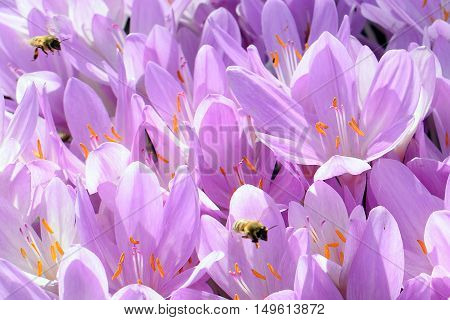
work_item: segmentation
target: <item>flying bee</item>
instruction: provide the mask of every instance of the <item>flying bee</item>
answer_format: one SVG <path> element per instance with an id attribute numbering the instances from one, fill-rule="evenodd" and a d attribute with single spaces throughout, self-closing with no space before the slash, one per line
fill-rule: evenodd
<path id="1" fill-rule="evenodd" d="M 29 42 L 31 46 L 35 47 L 34 55 L 32 61 L 35 61 L 38 57 L 39 49 L 41 49 L 47 56 L 48 54 L 46 50 L 47 50 L 53 53 L 55 51 L 61 51 L 61 47 L 60 44 L 64 41 L 69 39 L 67 39 L 59 40 L 56 36 L 52 35 L 48 34 L 50 35 L 39 36 L 33 37 Z"/>
<path id="2" fill-rule="evenodd" d="M 243 234 L 242 238 L 246 238 L 251 239 L 252 242 L 255 243 L 256 248 L 259 248 L 259 240 L 268 241 L 268 231 L 275 227 L 275 226 L 268 228 L 259 221 L 255 220 L 240 219 L 234 222 L 232 230 L 238 233 Z"/>

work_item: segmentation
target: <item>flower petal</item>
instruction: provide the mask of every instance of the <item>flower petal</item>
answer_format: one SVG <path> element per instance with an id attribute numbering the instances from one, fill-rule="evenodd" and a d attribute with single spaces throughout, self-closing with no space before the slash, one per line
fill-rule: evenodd
<path id="1" fill-rule="evenodd" d="M 425 227 L 424 238 L 425 243 L 428 253 L 428 257 L 433 266 L 440 265 L 450 271 L 450 232 L 449 234 L 450 226 L 450 211 L 446 210 L 433 212 L 430 216 Z"/>
<path id="2" fill-rule="evenodd" d="M 366 162 L 357 158 L 342 156 L 338 155 L 334 155 L 317 170 L 314 176 L 314 181 L 322 180 L 326 180 L 331 178 L 345 174 L 358 175 L 366 171 L 371 169 L 370 165 Z"/>
<path id="3" fill-rule="evenodd" d="M 137 284 L 132 284 L 122 288 L 114 294 L 111 298 L 113 300 L 164 300 L 164 298 L 151 288 L 143 285 Z"/>

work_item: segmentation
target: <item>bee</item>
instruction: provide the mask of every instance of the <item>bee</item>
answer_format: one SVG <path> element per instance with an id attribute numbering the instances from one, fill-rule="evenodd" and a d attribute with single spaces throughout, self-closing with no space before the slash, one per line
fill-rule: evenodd
<path id="1" fill-rule="evenodd" d="M 52 35 L 48 34 L 50 35 L 39 36 L 33 37 L 29 42 L 31 46 L 35 47 L 34 55 L 32 61 L 35 61 L 38 57 L 39 49 L 41 49 L 47 56 L 48 54 L 46 50 L 47 50 L 51 52 L 58 51 L 62 50 L 60 45 L 62 41 L 69 40 L 67 39 L 59 40 L 56 36 Z"/>
<path id="2" fill-rule="evenodd" d="M 251 239 L 252 242 L 255 243 L 256 248 L 260 248 L 259 240 L 268 241 L 268 231 L 276 226 L 268 228 L 259 221 L 255 220 L 240 219 L 234 222 L 232 230 L 238 233 L 243 234 L 242 238 Z"/>

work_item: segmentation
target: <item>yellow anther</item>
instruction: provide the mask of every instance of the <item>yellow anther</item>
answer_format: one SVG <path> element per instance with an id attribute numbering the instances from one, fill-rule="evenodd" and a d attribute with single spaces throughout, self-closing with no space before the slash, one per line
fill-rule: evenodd
<path id="1" fill-rule="evenodd" d="M 123 267 L 122 264 L 119 263 L 116 270 L 113 275 L 111 279 L 113 280 L 117 279 L 120 275 L 122 271 Z"/>
<path id="2" fill-rule="evenodd" d="M 326 244 L 324 246 L 324 256 L 328 259 L 329 259 L 331 255 L 330 252 L 329 246 Z"/>
<path id="3" fill-rule="evenodd" d="M 143 283 L 141 279 L 137 279 L 137 283 L 138 285 L 142 285 Z"/>
<path id="4" fill-rule="evenodd" d="M 92 138 L 98 139 L 98 135 L 90 124 L 87 124 L 87 127 L 91 137 Z"/>
<path id="5" fill-rule="evenodd" d="M 177 135 L 179 131 L 179 129 L 178 119 L 175 113 L 173 116 L 172 122 L 173 126 L 173 130 Z"/>
<path id="6" fill-rule="evenodd" d="M 55 246 L 60 255 L 63 256 L 64 254 L 64 252 L 58 241 L 55 241 Z"/>
<path id="7" fill-rule="evenodd" d="M 273 52 L 269 54 L 271 55 L 270 56 L 272 60 L 272 62 L 274 67 L 277 68 L 279 64 L 279 56 L 278 52 Z"/>
<path id="8" fill-rule="evenodd" d="M 125 257 L 125 256 L 124 252 L 122 252 L 119 260 L 119 264 L 123 264 Z"/>
<path id="9" fill-rule="evenodd" d="M 365 136 L 365 133 L 361 130 L 360 129 L 357 122 L 356 121 L 352 116 L 352 120 L 348 122 L 349 126 L 360 136 Z"/>
<path id="10" fill-rule="evenodd" d="M 269 263 L 267 263 L 268 268 L 269 270 L 272 274 L 277 280 L 281 280 L 281 277 L 275 268 Z"/>
<path id="11" fill-rule="evenodd" d="M 116 43 L 116 47 L 119 51 L 122 55 L 123 53 L 123 49 L 121 45 L 117 42 Z"/>
<path id="12" fill-rule="evenodd" d="M 25 249 L 24 248 L 20 248 L 20 251 L 23 258 L 26 259 L 27 258 L 27 254 Z"/>
<path id="13" fill-rule="evenodd" d="M 309 45 L 307 41 L 304 46 L 305 48 L 305 52 L 309 47 Z"/>
<path id="14" fill-rule="evenodd" d="M 326 131 L 324 130 L 328 129 L 328 125 L 327 125 L 324 123 L 320 121 L 315 124 L 315 128 L 318 133 L 324 136 L 326 136 Z"/>
<path id="15" fill-rule="evenodd" d="M 41 222 L 42 224 L 47 231 L 48 233 L 53 234 L 54 232 L 50 226 L 49 225 L 47 221 L 43 218 L 42 217 Z"/>
<path id="16" fill-rule="evenodd" d="M 40 140 L 41 139 L 37 139 L 37 151 L 33 151 L 34 155 L 38 158 L 40 159 L 44 159 L 43 151 L 42 150 L 42 146 Z"/>
<path id="17" fill-rule="evenodd" d="M 57 256 L 56 252 L 55 247 L 56 246 L 52 245 L 50 247 L 50 252 L 52 261 L 55 262 L 56 262 Z"/>
<path id="18" fill-rule="evenodd" d="M 235 172 L 238 178 L 239 182 L 241 186 L 245 184 L 244 183 L 243 180 L 242 180 L 238 170 L 237 166 L 234 166 L 233 169 Z"/>
<path id="19" fill-rule="evenodd" d="M 339 243 L 337 242 L 332 242 L 334 243 L 330 243 L 326 244 L 329 246 L 327 247 L 334 248 L 335 248 L 339 246 Z"/>
<path id="20" fill-rule="evenodd" d="M 340 145 L 340 136 L 336 136 L 335 141 L 335 145 L 336 149 L 338 149 Z"/>
<path id="21" fill-rule="evenodd" d="M 233 300 L 240 300 L 240 296 L 236 293 L 233 298 Z"/>
<path id="22" fill-rule="evenodd" d="M 234 264 L 235 273 L 237 274 L 241 274 L 241 271 L 237 262 Z"/>
<path id="23" fill-rule="evenodd" d="M 343 265 L 344 259 L 344 252 L 340 251 L 339 254 L 339 259 L 340 265 Z"/>
<path id="24" fill-rule="evenodd" d="M 179 93 L 176 98 L 176 102 L 177 112 L 179 112 L 180 114 L 181 110 L 181 101 Z"/>
<path id="25" fill-rule="evenodd" d="M 346 242 L 346 237 L 337 229 L 336 228 L 335 232 L 341 241 L 344 243 Z"/>
<path id="26" fill-rule="evenodd" d="M 262 280 L 266 280 L 266 277 L 254 269 L 251 269 L 252 272 L 255 277 L 260 279 Z"/>
<path id="27" fill-rule="evenodd" d="M 296 48 L 295 51 L 294 50 L 296 57 L 297 57 L 299 61 L 304 57 L 302 55 Z"/>
<path id="28" fill-rule="evenodd" d="M 81 143 L 79 144 L 80 146 L 82 151 L 85 158 L 86 160 L 89 154 L 89 151 L 85 144 Z"/>
<path id="29" fill-rule="evenodd" d="M 177 76 L 179 81 L 184 84 L 185 81 L 180 70 L 177 70 Z"/>
<path id="30" fill-rule="evenodd" d="M 155 263 L 156 261 L 156 266 L 161 277 L 162 278 L 164 278 L 165 274 L 164 270 L 162 266 L 159 258 L 156 258 Z"/>
<path id="31" fill-rule="evenodd" d="M 106 140 L 110 142 L 115 142 L 115 143 L 119 142 L 119 141 L 111 137 L 107 134 L 105 134 L 103 135 Z"/>
<path id="32" fill-rule="evenodd" d="M 222 175 L 226 176 L 226 174 L 225 169 L 221 166 L 219 169 Z"/>
<path id="33" fill-rule="evenodd" d="M 30 244 L 36 253 L 40 256 L 40 254 L 34 242 L 31 242 Z"/>
<path id="34" fill-rule="evenodd" d="M 331 108 L 335 109 L 336 111 L 338 108 L 338 102 L 337 97 L 334 97 L 332 100 Z"/>
<path id="35" fill-rule="evenodd" d="M 158 159 L 162 161 L 167 164 L 168 162 L 169 164 L 169 160 L 162 156 L 161 154 L 157 153 L 156 155 Z"/>
<path id="36" fill-rule="evenodd" d="M 428 252 L 425 244 L 424 241 L 420 240 L 417 240 L 417 241 L 419 244 L 423 253 L 423 254 L 427 255 Z"/>
<path id="37" fill-rule="evenodd" d="M 263 178 L 260 178 L 258 184 L 258 188 L 263 189 Z"/>
<path id="38" fill-rule="evenodd" d="M 448 20 L 450 13 L 449 11 L 444 8 L 442 8 L 443 15 L 443 19 L 444 21 L 448 21 Z"/>
<path id="39" fill-rule="evenodd" d="M 277 41 L 282 48 L 286 48 L 287 45 L 286 44 L 277 33 L 275 36 L 275 37 Z"/>
<path id="40" fill-rule="evenodd" d="M 129 240 L 131 244 L 136 245 L 140 243 L 137 239 L 136 241 L 131 235 L 129 239 Z"/>
<path id="41" fill-rule="evenodd" d="M 114 137 L 119 141 L 121 141 L 123 139 L 122 136 L 120 136 L 114 127 L 113 125 L 111 128 L 111 131 Z"/>
<path id="42" fill-rule="evenodd" d="M 37 276 L 41 277 L 43 273 L 43 265 L 41 260 L 38 260 L 37 263 Z"/>
<path id="43" fill-rule="evenodd" d="M 156 270 L 155 259 L 153 254 L 151 254 L 149 262 L 152 270 L 153 270 L 154 273 Z"/>
<path id="44" fill-rule="evenodd" d="M 252 172 L 256 172 L 257 171 L 256 168 L 245 155 L 242 159 L 246 165 Z"/>
<path id="45" fill-rule="evenodd" d="M 422 4 L 422 8 L 424 8 L 427 4 L 428 1 L 427 0 L 423 0 Z"/>
<path id="46" fill-rule="evenodd" d="M 448 147 L 450 143 L 449 135 L 447 131 L 445 134 L 445 146 Z"/>

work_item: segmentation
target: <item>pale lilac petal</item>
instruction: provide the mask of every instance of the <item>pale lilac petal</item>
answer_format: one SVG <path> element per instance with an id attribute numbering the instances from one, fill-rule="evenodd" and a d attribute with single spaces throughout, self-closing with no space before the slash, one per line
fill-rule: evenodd
<path id="1" fill-rule="evenodd" d="M 151 0 L 134 0 L 132 6 L 131 13 L 132 17 L 130 25 L 130 31 L 139 33 L 148 34 L 152 29 L 155 25 L 159 25 L 163 26 L 165 25 L 163 9 L 159 1 Z"/>
<path id="2" fill-rule="evenodd" d="M 226 299 L 218 295 L 203 291 L 188 288 L 184 288 L 179 290 L 178 290 L 172 295 L 171 300 L 224 300 Z"/>
<path id="3" fill-rule="evenodd" d="M 336 34 L 338 27 L 338 16 L 335 2 L 332 0 L 316 0 L 314 4 L 314 8 L 311 26 L 310 34 L 308 40 L 309 43 L 313 43 L 323 32 L 327 31 L 332 34 Z"/>
<path id="4" fill-rule="evenodd" d="M 403 280 L 404 272 L 404 257 L 402 239 L 397 223 L 389 212 L 384 207 L 377 207 L 370 212 L 366 227 L 362 236 L 360 245 L 353 259 L 349 272 L 347 287 L 347 299 L 395 299 L 399 295 Z"/>
<path id="5" fill-rule="evenodd" d="M 66 251 L 64 257 L 59 267 L 57 277 L 59 284 L 59 298 L 65 300 L 102 300 L 109 298 L 108 289 L 108 282 L 104 268 L 99 259 L 90 251 L 78 245 Z"/>
<path id="6" fill-rule="evenodd" d="M 440 300 L 448 300 L 450 297 L 450 273 L 442 266 L 439 265 L 434 267 L 431 276 L 432 276 L 431 283 L 432 288 L 431 299 Z"/>
<path id="7" fill-rule="evenodd" d="M 326 180 L 331 178 L 345 174 L 358 175 L 366 171 L 371 169 L 370 165 L 366 162 L 362 160 L 355 158 L 342 156 L 338 155 L 334 155 L 317 170 L 314 176 L 314 181 L 322 180 Z"/>
<path id="8" fill-rule="evenodd" d="M 112 142 L 106 142 L 91 152 L 90 152 L 86 161 L 86 186 L 90 194 L 97 192 L 98 185 L 108 182 L 117 183 L 123 172 L 128 165 L 130 156 L 130 151 L 120 144 Z"/>
<path id="9" fill-rule="evenodd" d="M 174 35 L 170 33 L 168 29 L 159 25 L 155 25 L 152 29 L 147 39 L 146 43 L 145 60 L 149 60 L 155 62 L 168 72 L 175 78 L 180 67 L 179 47 Z"/>
<path id="10" fill-rule="evenodd" d="M 374 164 L 370 175 L 369 186 L 373 194 L 377 204 L 385 207 L 393 216 L 397 222 L 402 234 L 403 244 L 405 252 L 405 274 L 406 280 L 423 272 L 428 273 L 431 271 L 431 266 L 418 241 L 423 241 L 424 229 L 430 214 L 435 211 L 443 209 L 443 201 L 432 195 L 428 191 L 412 173 L 406 166 L 397 161 L 385 159 L 380 159 Z"/>
<path id="11" fill-rule="evenodd" d="M 164 298 L 151 288 L 143 285 L 136 284 L 132 284 L 122 288 L 114 294 L 111 298 L 113 300 L 164 300 Z"/>
<path id="12" fill-rule="evenodd" d="M 450 226 L 450 211 L 443 210 L 434 212 L 431 214 L 425 227 L 424 239 L 428 253 L 428 258 L 433 265 L 440 265 L 450 271 L 450 232 L 449 234 Z"/>
<path id="13" fill-rule="evenodd" d="M 450 174 L 450 166 L 442 162 L 431 159 L 419 158 L 415 158 L 408 162 L 407 166 L 421 182 L 430 192 L 432 194 L 442 199 L 444 198 L 445 192 L 445 188 L 448 178 Z"/>
<path id="14" fill-rule="evenodd" d="M 408 280 L 405 284 L 403 290 L 397 299 L 400 300 L 430 300 L 432 295 L 431 280 L 431 276 L 424 273 Z"/>
<path id="15" fill-rule="evenodd" d="M 46 300 L 50 299 L 48 295 L 22 272 L 21 270 L 11 263 L 5 260 L 0 259 L 0 300 Z"/>
<path id="16" fill-rule="evenodd" d="M 199 50 L 195 60 L 194 79 L 193 91 L 194 95 L 194 106 L 198 106 L 202 99 L 204 98 L 209 94 L 220 94 L 224 95 L 226 91 L 225 66 L 221 58 L 213 47 L 204 44 Z"/>
<path id="17" fill-rule="evenodd" d="M 298 262 L 296 277 L 294 285 L 294 291 L 296 292 L 298 299 L 303 300 L 342 300 L 342 297 L 335 285 L 326 272 L 324 272 L 313 256 L 301 256 Z"/>
<path id="18" fill-rule="evenodd" d="M 271 294 L 264 299 L 265 300 L 298 300 L 296 293 L 292 290 L 283 290 Z"/>

